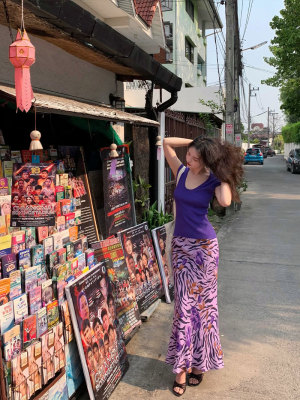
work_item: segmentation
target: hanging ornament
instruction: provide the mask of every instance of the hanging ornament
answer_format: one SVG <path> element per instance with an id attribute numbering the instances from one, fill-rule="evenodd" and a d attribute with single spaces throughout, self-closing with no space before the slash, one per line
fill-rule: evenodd
<path id="1" fill-rule="evenodd" d="M 37 130 L 36 129 L 36 107 L 34 102 L 35 121 L 35 130 L 33 130 L 30 134 L 31 141 L 30 145 L 29 150 L 38 150 L 43 149 L 42 145 L 40 141 L 41 137 L 41 133 Z"/>
<path id="2" fill-rule="evenodd" d="M 21 29 L 18 30 L 15 42 L 12 43 L 9 48 L 9 58 L 11 62 L 15 68 L 15 83 L 16 95 L 17 109 L 28 112 L 31 107 L 31 104 L 34 97 L 33 94 L 30 77 L 30 72 L 29 68 L 35 61 L 35 48 L 30 41 L 24 26 L 23 9 L 23 0 L 22 1 L 22 6 Z"/>
<path id="3" fill-rule="evenodd" d="M 161 140 L 161 136 L 157 136 L 156 138 L 156 142 L 155 144 L 157 147 L 157 160 L 160 160 L 161 158 L 161 148 L 162 144 Z"/>
<path id="4" fill-rule="evenodd" d="M 41 133 L 39 131 L 35 130 L 33 130 L 30 134 L 31 141 L 30 145 L 29 150 L 36 150 L 43 149 L 41 142 L 40 143 Z"/>
<path id="5" fill-rule="evenodd" d="M 113 142 L 110 146 L 110 148 L 111 150 L 109 154 L 110 158 L 117 158 L 119 156 L 117 151 L 116 148 L 117 150 L 117 145 L 114 143 Z"/>

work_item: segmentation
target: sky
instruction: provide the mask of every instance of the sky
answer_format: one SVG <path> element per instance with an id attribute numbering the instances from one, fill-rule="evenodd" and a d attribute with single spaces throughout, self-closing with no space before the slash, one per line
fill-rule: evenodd
<path id="1" fill-rule="evenodd" d="M 270 22 L 275 15 L 279 15 L 280 10 L 284 8 L 284 0 L 238 0 L 240 34 L 241 40 L 244 36 L 241 46 L 242 50 L 268 40 L 267 44 L 254 50 L 246 50 L 242 52 L 244 67 L 244 90 L 246 101 L 246 105 L 243 99 L 243 92 L 241 92 L 241 120 L 247 130 L 248 101 L 249 91 L 249 82 L 252 87 L 258 87 L 260 91 L 256 91 L 257 97 L 251 97 L 250 107 L 251 113 L 251 123 L 260 122 L 267 126 L 267 112 L 268 107 L 277 113 L 274 117 L 275 129 L 285 124 L 284 116 L 280 108 L 279 93 L 279 89 L 271 87 L 261 83 L 261 81 L 273 76 L 272 71 L 275 71 L 273 67 L 266 63 L 263 58 L 273 56 L 269 49 L 270 42 L 276 33 L 270 27 Z M 214 35 L 207 37 L 207 85 L 218 84 L 218 76 L 216 50 Z M 215 0 L 220 16 L 224 26 L 223 30 L 224 38 L 221 33 L 217 35 L 217 42 L 221 79 L 224 82 L 224 54 L 225 44 L 224 39 L 226 35 L 225 6 L 220 4 L 219 0 Z M 252 3 L 252 7 L 247 27 L 246 25 L 248 10 Z M 273 117 L 269 119 L 272 126 Z M 256 115 L 264 112 L 262 115 Z"/>

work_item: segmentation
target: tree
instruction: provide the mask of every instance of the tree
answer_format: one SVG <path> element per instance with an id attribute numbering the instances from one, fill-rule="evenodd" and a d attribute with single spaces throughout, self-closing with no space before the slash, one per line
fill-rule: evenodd
<path id="1" fill-rule="evenodd" d="M 268 64 L 276 68 L 276 72 L 274 76 L 261 82 L 271 86 L 280 87 L 282 106 L 281 106 L 290 122 L 295 122 L 295 120 L 300 120 L 300 50 L 300 0 L 284 0 L 285 8 L 279 12 L 281 16 L 274 16 L 270 24 L 271 28 L 275 31 L 275 37 L 272 39 L 270 49 L 274 57 L 264 58 Z"/>

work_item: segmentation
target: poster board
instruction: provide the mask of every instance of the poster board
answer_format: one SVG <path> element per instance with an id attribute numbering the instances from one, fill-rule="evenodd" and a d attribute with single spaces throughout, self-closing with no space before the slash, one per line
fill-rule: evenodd
<path id="1" fill-rule="evenodd" d="M 118 158 L 110 158 L 109 154 L 110 152 L 110 148 L 104 148 L 100 149 L 100 153 L 103 164 L 103 177 L 104 199 L 105 218 L 106 228 L 106 236 L 110 236 L 135 225 L 136 221 L 135 209 L 132 182 L 131 169 L 129 155 L 129 150 L 127 145 L 117 146 Z"/>
<path id="2" fill-rule="evenodd" d="M 89 243 L 100 240 L 98 224 L 92 196 L 86 167 L 84 151 L 82 147 L 76 146 L 58 146 L 58 151 L 59 157 L 64 163 L 65 172 L 69 174 L 69 182 L 80 198 L 81 204 L 81 222 L 80 226 L 87 237 Z"/>
<path id="3" fill-rule="evenodd" d="M 93 400 L 107 400 L 128 368 L 128 363 L 126 351 L 123 340 L 114 327 L 107 303 L 108 294 L 111 294 L 111 288 L 104 263 L 98 263 L 95 267 L 69 284 L 65 289 L 71 315 L 76 340 L 90 399 Z"/>
<path id="4" fill-rule="evenodd" d="M 116 237 L 112 237 L 102 241 L 94 243 L 90 246 L 95 250 L 95 257 L 99 263 L 99 261 L 105 261 L 107 267 L 108 275 L 112 284 L 113 291 L 116 307 L 116 313 L 122 332 L 124 339 L 127 339 L 134 329 L 140 325 L 141 325 L 141 319 L 136 299 L 134 286 L 131 282 L 120 239 Z"/>
<path id="5" fill-rule="evenodd" d="M 122 245 L 131 281 L 135 288 L 136 297 L 140 312 L 141 313 L 145 311 L 148 307 L 161 297 L 163 293 L 162 282 L 158 265 L 154 249 L 150 231 L 146 222 L 143 223 L 118 233 L 118 237 L 120 238 Z"/>
<path id="6" fill-rule="evenodd" d="M 165 294 L 166 302 L 170 304 L 174 296 L 174 280 L 170 252 L 167 252 L 166 248 L 167 240 L 167 232 L 166 227 L 164 224 L 163 226 L 153 229 L 152 232 L 153 241 L 159 266 L 163 284 Z"/>
<path id="7" fill-rule="evenodd" d="M 40 163 L 36 164 L 28 163 L 23 164 L 15 163 L 13 165 L 11 217 L 11 227 L 18 227 L 55 226 L 55 208 L 56 204 L 55 197 L 55 185 L 56 167 L 55 163 Z"/>

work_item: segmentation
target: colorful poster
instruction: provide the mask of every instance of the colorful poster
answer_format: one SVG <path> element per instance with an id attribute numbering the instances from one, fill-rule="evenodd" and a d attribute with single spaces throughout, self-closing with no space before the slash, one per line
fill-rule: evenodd
<path id="1" fill-rule="evenodd" d="M 174 296 L 174 281 L 171 260 L 170 253 L 166 252 L 167 233 L 165 225 L 161 226 L 152 230 L 153 241 L 156 253 L 162 279 L 165 294 L 166 302 L 170 304 Z"/>
<path id="2" fill-rule="evenodd" d="M 150 232 L 147 223 L 144 223 L 120 232 L 118 235 L 121 240 L 127 266 L 131 283 L 135 288 L 136 297 L 140 312 L 141 313 L 145 310 L 162 295 L 162 283 L 159 269 L 155 254 Z"/>
<path id="3" fill-rule="evenodd" d="M 111 238 L 92 244 L 92 246 L 95 250 L 95 257 L 97 261 L 105 261 L 107 268 L 109 278 L 112 283 L 113 291 L 113 296 L 108 301 L 108 306 L 110 309 L 112 314 L 114 313 L 117 317 L 115 321 L 119 320 L 124 338 L 126 339 L 135 328 L 141 324 L 140 315 L 135 295 L 135 291 L 130 279 L 122 247 L 119 238 Z M 116 310 L 114 309 L 114 298 Z"/>
<path id="4" fill-rule="evenodd" d="M 84 152 L 82 147 L 74 146 L 58 146 L 58 151 L 60 159 L 63 161 L 65 172 L 68 172 L 67 176 L 69 175 L 68 183 L 71 187 L 75 198 L 80 199 L 81 219 L 80 229 L 84 231 L 85 234 L 88 238 L 88 242 L 94 242 L 100 240 L 97 218 L 96 214 L 88 177 L 86 169 Z"/>
<path id="5" fill-rule="evenodd" d="M 115 234 L 136 224 L 135 210 L 132 185 L 131 169 L 130 164 L 128 146 L 124 145 L 116 147 L 119 157 L 115 158 L 110 158 L 109 155 L 110 149 L 106 148 L 100 149 L 100 152 L 103 163 L 103 176 L 104 198 L 106 232 L 107 236 Z"/>
<path id="6" fill-rule="evenodd" d="M 24 164 L 13 164 L 12 196 L 12 200 L 11 227 L 21 226 L 24 227 L 47 226 L 55 226 L 55 185 L 56 165 L 52 163 L 35 164 L 28 163 Z"/>
<path id="7" fill-rule="evenodd" d="M 113 315 L 111 315 L 107 302 L 111 293 L 111 287 L 104 263 L 99 263 L 92 269 L 69 284 L 66 288 L 66 293 L 71 315 L 73 326 L 90 399 L 103 400 L 108 399 L 128 367 L 128 361 L 125 346 L 119 330 L 114 327 Z"/>

